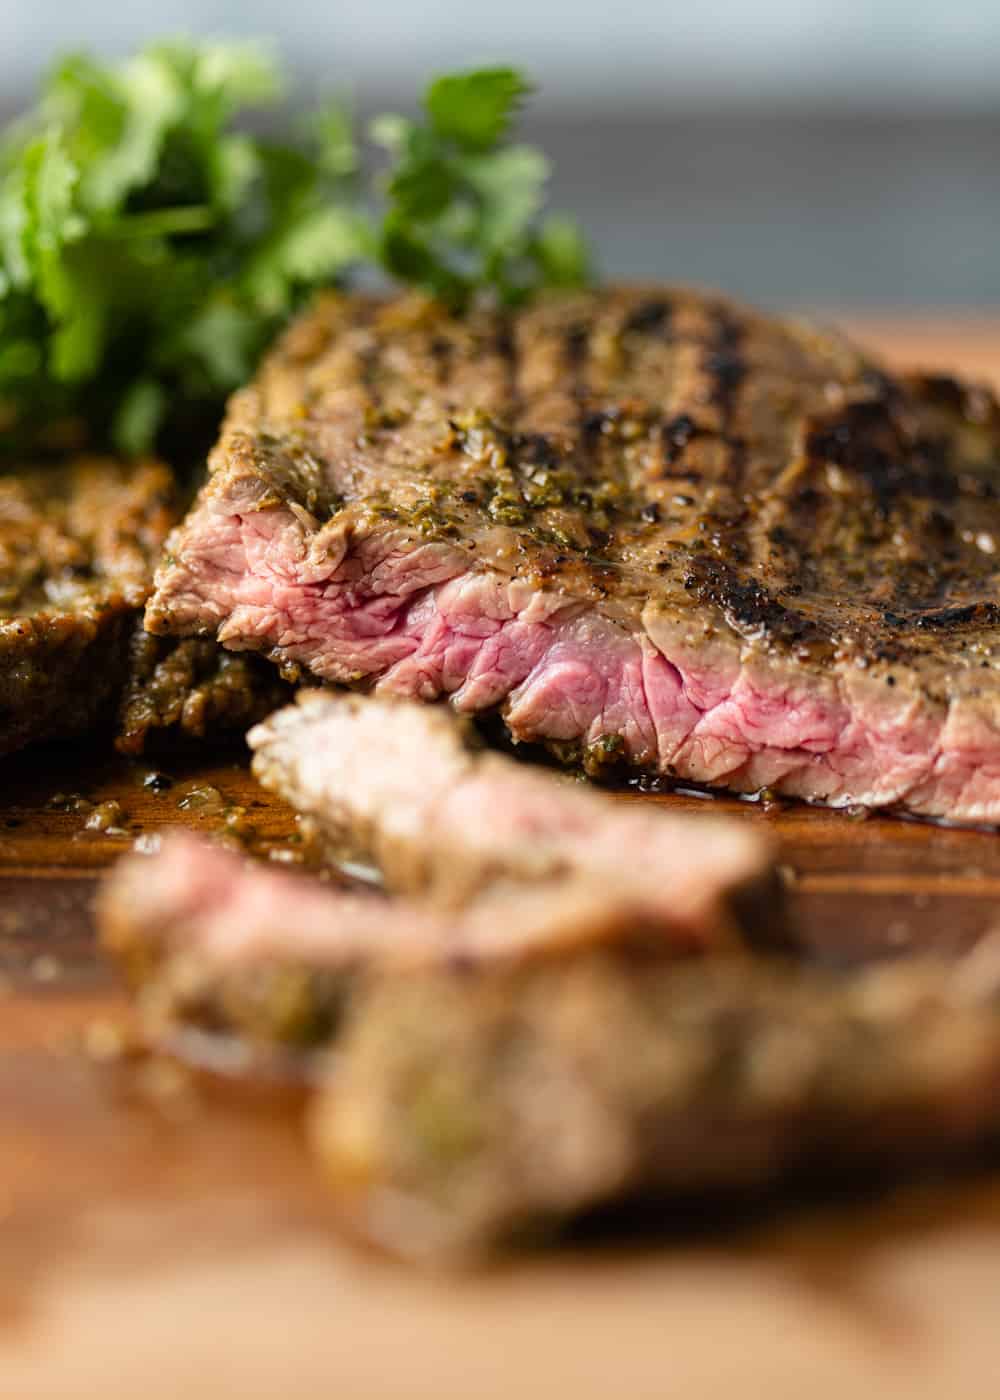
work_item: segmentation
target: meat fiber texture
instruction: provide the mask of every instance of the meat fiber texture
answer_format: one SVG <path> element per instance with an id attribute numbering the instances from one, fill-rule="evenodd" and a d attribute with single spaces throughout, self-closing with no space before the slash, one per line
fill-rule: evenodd
<path id="1" fill-rule="evenodd" d="M 80 458 L 66 465 L 35 468 L 0 478 L 0 753 L 9 753 L 35 740 L 66 737 L 90 729 L 112 703 L 129 672 L 128 647 L 152 584 L 153 563 L 176 516 L 173 506 L 173 479 L 167 468 L 157 463 L 126 464 L 99 458 Z"/>
<path id="2" fill-rule="evenodd" d="M 803 323 L 766 318 L 722 298 L 671 287 L 550 296 L 519 312 L 476 310 L 461 320 L 419 297 L 326 296 L 288 332 L 252 384 L 233 398 L 205 489 L 169 547 L 146 618 L 151 631 L 216 636 L 228 648 L 263 652 L 287 671 L 424 700 L 445 697 L 459 713 L 499 712 L 514 741 L 540 742 L 596 774 L 610 764 L 743 793 L 767 790 L 838 806 L 861 804 L 965 822 L 1000 821 L 998 409 L 990 394 L 938 376 L 896 377 L 836 335 Z"/>
<path id="3" fill-rule="evenodd" d="M 500 754 L 477 750 L 446 708 L 330 691 L 308 691 L 248 734 L 256 777 L 311 819 L 327 842 L 375 860 L 391 890 L 420 895 L 443 908 L 458 908 L 491 892 L 508 900 L 509 913 L 498 920 L 492 936 L 499 950 L 518 927 L 515 908 L 531 889 L 547 908 L 543 944 L 582 942 L 591 926 L 659 929 L 675 948 L 699 949 L 734 940 L 762 925 L 773 933 L 781 927 L 781 907 L 768 842 L 743 821 L 673 814 L 644 802 L 627 803 Z"/>

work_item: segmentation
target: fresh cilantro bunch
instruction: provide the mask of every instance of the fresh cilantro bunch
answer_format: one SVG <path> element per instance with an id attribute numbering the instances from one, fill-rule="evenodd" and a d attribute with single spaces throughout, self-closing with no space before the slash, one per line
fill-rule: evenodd
<path id="1" fill-rule="evenodd" d="M 374 136 L 393 156 L 377 217 L 367 207 L 349 114 L 335 103 L 310 114 L 286 143 L 233 130 L 234 119 L 278 100 L 279 76 L 267 52 L 255 44 L 171 42 L 155 45 L 118 66 L 72 56 L 50 75 L 36 109 L 7 132 L 0 146 L 0 438 L 15 449 L 30 441 L 110 443 L 127 454 L 193 442 L 214 429 L 225 395 L 252 373 L 260 353 L 310 290 L 342 279 L 353 265 L 365 262 L 460 306 L 479 293 L 515 303 L 544 286 L 576 285 L 587 277 L 585 249 L 571 221 L 540 215 L 549 167 L 540 151 L 507 141 L 508 129 L 528 86 L 511 68 L 486 69 L 438 78 L 425 93 L 425 121 L 385 115 L 374 124 Z"/>
<path id="2" fill-rule="evenodd" d="M 91 438 L 109 438 L 125 452 L 149 448 L 167 417 L 181 427 L 218 412 L 220 398 L 250 373 L 261 351 L 307 289 L 340 276 L 368 247 L 369 230 L 355 208 L 356 156 L 344 114 L 334 107 L 315 116 L 300 147 L 274 143 L 229 130 L 236 114 L 275 102 L 279 77 L 266 51 L 253 44 L 172 42 L 156 45 L 117 67 L 76 56 L 63 62 L 47 81 L 38 108 L 9 132 L 0 152 L 0 395 L 15 423 L 30 432 L 40 423 L 78 415 L 86 420 Z"/>
<path id="3" fill-rule="evenodd" d="M 510 125 L 530 87 L 521 75 L 511 68 L 491 68 L 440 77 L 431 83 L 424 96 L 425 121 L 416 122 L 394 115 L 379 117 L 372 125 L 372 138 L 390 153 L 392 165 L 385 183 L 386 209 L 379 231 L 378 256 L 385 270 L 401 281 L 415 283 L 454 305 L 464 303 L 478 288 L 489 288 L 504 302 L 517 303 L 544 286 L 578 286 L 588 279 L 588 262 L 585 244 L 572 220 L 555 215 L 539 218 L 550 168 L 543 153 L 531 146 L 506 142 Z"/>

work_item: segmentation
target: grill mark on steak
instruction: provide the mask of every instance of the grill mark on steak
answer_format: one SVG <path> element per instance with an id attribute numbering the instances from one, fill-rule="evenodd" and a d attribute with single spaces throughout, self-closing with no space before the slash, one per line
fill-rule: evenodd
<path id="1" fill-rule="evenodd" d="M 651 335 L 655 334 L 665 337 L 670 333 L 671 304 L 668 298 L 661 296 L 653 296 L 641 302 L 629 311 L 625 318 L 623 326 L 625 333 L 634 333 L 642 335 Z"/>
<path id="2" fill-rule="evenodd" d="M 874 495 L 876 508 L 882 517 L 888 517 L 896 500 L 902 495 L 926 498 L 948 504 L 955 500 L 958 485 L 946 466 L 947 442 L 928 436 L 908 434 L 898 420 L 898 395 L 890 390 L 875 399 L 847 405 L 839 411 L 813 423 L 807 428 L 806 451 L 811 458 L 855 474 L 866 482 Z"/>
<path id="3" fill-rule="evenodd" d="M 883 612 L 883 619 L 893 628 L 904 629 L 914 627 L 924 630 L 940 629 L 954 631 L 970 623 L 979 623 L 993 626 L 1000 623 L 1000 606 L 993 603 L 977 603 L 961 607 L 946 609 L 939 612 L 924 612 L 906 616 L 900 616 L 890 611 Z"/>
<path id="4" fill-rule="evenodd" d="M 435 365 L 438 384 L 443 386 L 448 384 L 454 356 L 454 345 L 451 339 L 443 335 L 433 335 L 429 343 L 429 350 Z"/>
<path id="5" fill-rule="evenodd" d="M 572 323 L 565 332 L 564 353 L 566 369 L 570 385 L 570 394 L 576 402 L 576 411 L 572 431 L 584 454 L 599 444 L 600 439 L 585 431 L 585 424 L 591 419 L 591 387 L 588 375 L 591 337 L 589 328 L 583 323 Z M 588 462 L 583 471 L 593 471 L 592 463 Z M 550 449 L 550 465 L 555 465 Z"/>
<path id="6" fill-rule="evenodd" d="M 685 412 L 660 425 L 660 434 L 666 461 L 661 474 L 664 477 L 679 476 L 683 477 L 691 474 L 683 470 L 677 471 L 672 470 L 681 460 L 686 448 L 698 434 L 700 430 L 692 417 Z"/>
<path id="7" fill-rule="evenodd" d="M 740 564 L 748 562 L 749 552 L 740 542 L 738 527 L 742 523 L 743 513 L 739 508 L 747 459 L 747 444 L 735 431 L 739 408 L 739 393 L 747 373 L 747 366 L 742 354 L 743 328 L 729 313 L 726 307 L 718 307 L 715 312 L 715 327 L 711 350 L 705 361 L 705 368 L 710 378 L 709 401 L 718 408 L 721 436 L 725 452 L 723 475 L 736 511 L 727 518 L 721 516 L 720 525 L 728 528 L 728 555 Z M 748 586 L 729 585 L 733 603 L 727 610 L 731 617 L 738 620 L 742 609 L 734 603 L 765 592 L 754 582 Z M 748 626 L 766 628 L 772 614 L 759 604 L 754 604 L 747 618 Z"/>
<path id="8" fill-rule="evenodd" d="M 518 379 L 518 353 L 516 337 L 512 326 L 511 315 L 504 309 L 497 314 L 491 333 L 493 351 L 501 368 L 503 388 L 499 397 L 501 402 L 509 404 L 512 419 L 516 420 L 520 408 Z"/>
<path id="9" fill-rule="evenodd" d="M 835 804 L 905 805 L 914 811 L 968 821 L 1000 820 L 1000 641 L 989 609 L 1000 587 L 1000 506 L 992 483 L 1000 457 L 1000 416 L 989 393 L 887 374 L 843 340 L 809 326 L 768 320 L 727 302 L 680 289 L 630 289 L 550 297 L 502 318 L 481 308 L 463 322 L 412 296 L 383 304 L 370 314 L 379 349 L 382 415 L 359 439 L 349 360 L 355 298 L 327 298 L 268 359 L 256 383 L 235 398 L 204 495 L 177 538 L 147 617 L 152 630 L 218 633 L 224 642 L 309 668 L 318 676 L 429 698 L 446 694 L 463 711 L 500 707 L 514 738 L 548 743 L 598 769 L 608 739 L 632 766 L 744 791 L 764 786 Z M 567 335 L 587 325 L 586 396 L 576 395 L 566 366 Z M 457 344 L 449 387 L 439 385 L 427 342 L 444 333 Z M 325 385 L 304 421 L 288 411 L 304 380 Z M 509 325 L 515 346 L 514 385 L 495 347 Z M 329 505 L 304 522 L 282 501 L 307 497 Z M 665 326 L 639 313 L 652 297 L 670 303 Z M 311 339 L 325 349 L 289 355 Z"/>
<path id="10" fill-rule="evenodd" d="M 693 558 L 683 585 L 699 600 L 713 604 L 723 611 L 734 627 L 746 633 L 773 637 L 789 645 L 820 639 L 821 633 L 804 618 L 772 597 L 763 585 L 740 575 L 721 558 L 707 553 Z"/>
<path id="11" fill-rule="evenodd" d="M 711 349 L 706 357 L 705 368 L 710 378 L 709 399 L 719 407 L 722 423 L 723 436 L 727 434 L 734 416 L 737 393 L 747 373 L 747 365 L 740 353 L 743 335 L 743 329 L 724 308 L 720 307 L 715 311 L 715 327 Z"/>
<path id="12" fill-rule="evenodd" d="M 564 358 L 566 367 L 573 383 L 573 392 L 576 397 L 582 397 L 586 392 L 586 381 L 585 372 L 588 356 L 590 337 L 587 325 L 572 322 L 565 332 L 564 343 Z"/>

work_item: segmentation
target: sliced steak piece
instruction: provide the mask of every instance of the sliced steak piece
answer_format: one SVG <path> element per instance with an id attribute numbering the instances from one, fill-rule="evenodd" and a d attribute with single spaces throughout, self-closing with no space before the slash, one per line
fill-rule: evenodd
<path id="1" fill-rule="evenodd" d="M 155 1042 L 184 1027 L 237 1033 L 255 1040 L 293 1046 L 322 1045 L 329 1040 L 352 981 L 360 969 L 386 957 L 419 961 L 426 950 L 441 946 L 442 920 L 413 908 L 393 909 L 374 893 L 359 894 L 255 862 L 184 832 L 164 834 L 157 854 L 124 856 L 103 883 L 95 907 L 101 943 L 141 994 L 147 1032 Z"/>
<path id="2" fill-rule="evenodd" d="M 259 865 L 188 835 L 172 834 L 156 856 L 128 856 L 110 877 L 97 903 L 102 940 L 138 990 L 149 1038 L 183 1054 L 221 1050 L 218 1032 L 237 1034 L 242 1066 L 280 1065 L 285 1052 L 313 1079 L 329 1061 L 334 1072 L 311 1116 L 315 1145 L 352 1228 L 403 1254 L 424 1255 L 481 1248 L 539 1220 L 556 1221 L 627 1199 L 758 1187 L 800 1172 L 826 1173 L 945 1160 L 994 1136 L 1000 1124 L 1000 947 L 989 939 L 959 964 L 916 957 L 875 967 L 836 972 L 758 956 L 671 959 L 662 932 L 623 920 L 609 895 L 602 906 L 593 883 L 575 910 L 575 932 L 545 923 L 555 898 L 547 886 L 491 888 L 459 910 L 351 891 Z"/>
<path id="3" fill-rule="evenodd" d="M 151 587 L 153 563 L 174 520 L 172 478 L 166 467 L 156 464 L 127 465 L 101 459 L 82 459 L 64 467 L 38 469 L 0 477 L 0 753 L 8 753 L 38 739 L 68 736 L 89 729 L 116 695 L 126 676 L 128 640 Z"/>
<path id="4" fill-rule="evenodd" d="M 740 934 L 780 926 L 780 898 L 767 843 L 747 825 L 733 820 L 672 815 L 653 806 L 629 805 L 562 777 L 468 746 L 464 729 L 445 708 L 330 691 L 309 691 L 248 734 L 255 776 L 311 819 L 332 844 L 374 859 L 393 890 L 421 894 L 443 907 L 456 907 L 487 890 L 505 892 L 526 882 L 558 892 L 570 876 L 576 889 L 590 885 L 598 902 L 610 899 L 635 918 L 667 929 L 676 945 L 709 946 Z"/>
<path id="5" fill-rule="evenodd" d="M 554 296 L 518 313 L 478 310 L 459 320 L 421 299 L 329 295 L 290 330 L 249 388 L 234 397 L 202 496 L 174 538 L 146 616 L 152 631 L 209 636 L 333 680 L 429 700 L 444 695 L 462 713 L 498 709 L 515 740 L 542 741 L 594 772 L 617 760 L 669 777 L 748 792 L 766 788 L 825 803 L 887 805 L 963 821 L 1000 821 L 998 408 L 990 395 L 941 378 L 894 377 L 834 334 L 758 315 L 721 298 L 670 287 Z"/>
<path id="6" fill-rule="evenodd" d="M 180 832 L 165 836 L 156 855 L 132 855 L 119 862 L 102 889 L 97 906 L 102 942 L 141 991 L 154 1036 L 184 1026 L 233 1031 L 270 1043 L 323 1044 L 359 971 L 510 964 L 564 955 L 601 944 L 654 949 L 666 956 L 691 950 L 686 928 L 678 938 L 674 923 L 655 916 L 640 891 L 634 898 L 623 883 L 607 881 L 597 872 L 569 870 L 554 879 L 487 883 L 459 907 L 443 909 L 424 899 L 386 899 L 374 891 L 355 893 L 311 876 L 280 871 Z"/>
<path id="7" fill-rule="evenodd" d="M 177 737 L 199 739 L 241 735 L 251 726 L 291 699 L 292 690 L 262 658 L 227 652 L 211 639 L 194 638 L 178 639 L 154 636 L 138 625 L 130 640 L 128 675 L 119 710 L 119 731 L 115 746 L 123 753 L 140 754 L 150 742 Z"/>
<path id="8" fill-rule="evenodd" d="M 445 973 L 383 979 L 354 1000 L 327 1090 L 313 1115 L 313 1138 L 352 1228 L 392 1251 L 419 1256 L 481 1248 L 525 1226 L 548 1223 L 640 1195 L 657 1199 L 774 1182 L 807 1170 L 842 1183 L 849 1170 L 944 1160 L 993 1136 L 1000 1125 L 1000 1007 L 994 975 L 982 990 L 966 968 L 913 960 L 841 974 L 757 960 L 707 959 L 669 965 L 592 952 L 560 963 L 468 976 Z"/>

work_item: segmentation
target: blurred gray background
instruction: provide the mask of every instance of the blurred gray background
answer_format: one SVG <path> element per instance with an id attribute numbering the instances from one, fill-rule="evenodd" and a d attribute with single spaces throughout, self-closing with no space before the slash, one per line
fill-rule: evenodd
<path id="1" fill-rule="evenodd" d="M 542 89 L 524 121 L 526 133 L 544 143 L 555 162 L 554 201 L 579 213 L 593 236 L 603 269 L 614 275 L 675 277 L 716 284 L 773 304 L 987 308 L 1000 302 L 1000 0 L 608 0 L 600 4 L 558 0 L 370 0 L 366 3 L 193 0 L 0 0 L 0 109 L 12 111 L 25 99 L 56 52 L 71 46 L 118 53 L 163 33 L 264 35 L 276 44 L 295 74 L 293 101 L 329 88 L 351 87 L 362 113 L 386 103 L 409 108 L 426 76 L 445 67 L 506 60 L 528 68 Z"/>

